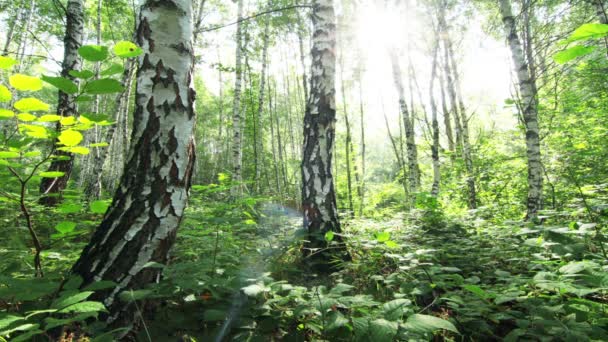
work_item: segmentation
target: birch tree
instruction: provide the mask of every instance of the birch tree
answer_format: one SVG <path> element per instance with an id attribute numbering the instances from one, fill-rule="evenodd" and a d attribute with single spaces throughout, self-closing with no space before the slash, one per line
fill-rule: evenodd
<path id="1" fill-rule="evenodd" d="M 66 9 L 66 26 L 64 40 L 64 56 L 62 64 L 61 76 L 70 80 L 77 84 L 79 81 L 68 73 L 72 70 L 80 70 L 82 64 L 78 54 L 78 50 L 82 45 L 84 33 L 84 4 L 83 0 L 69 0 Z M 67 152 L 57 151 L 56 157 L 50 164 L 48 171 L 64 172 L 63 176 L 55 179 L 47 178 L 43 178 L 40 184 L 40 191 L 43 196 L 40 201 L 44 205 L 54 205 L 60 201 L 59 195 L 66 187 L 72 171 L 74 158 L 73 154 Z M 63 116 L 74 116 L 77 111 L 77 107 L 74 96 L 59 90 L 57 110 L 57 114 Z"/>
<path id="2" fill-rule="evenodd" d="M 237 0 L 238 12 L 237 16 L 236 41 L 235 77 L 235 83 L 233 103 L 233 110 L 232 117 L 233 131 L 232 158 L 233 180 L 236 184 L 232 189 L 232 196 L 240 196 L 243 190 L 242 181 L 242 154 L 241 99 L 242 75 L 242 42 L 243 26 L 242 22 L 243 16 L 243 0 Z"/>
<path id="3" fill-rule="evenodd" d="M 341 235 L 341 228 L 338 216 L 332 171 L 333 151 L 335 139 L 336 105 L 335 95 L 336 43 L 336 21 L 333 0 L 315 0 L 313 4 L 313 25 L 311 83 L 309 98 L 304 118 L 304 138 L 302 168 L 302 205 L 305 228 L 308 232 L 308 240 L 305 244 L 304 255 L 309 258 L 313 266 L 320 270 L 328 270 L 332 256 L 345 260 L 350 259 Z M 327 249 L 328 240 L 337 245 L 334 249 Z"/>
<path id="4" fill-rule="evenodd" d="M 148 262 L 166 263 L 169 250 L 173 244 L 186 205 L 194 161 L 194 144 L 192 136 L 195 122 L 194 103 L 195 94 L 192 87 L 193 50 L 192 45 L 191 0 L 146 0 L 142 4 L 138 19 L 137 42 L 145 52 L 138 58 L 135 119 L 128 159 L 120 185 L 104 218 L 71 271 L 84 279 L 82 286 L 103 280 L 113 281 L 115 285 L 110 289 L 96 293 L 96 299 L 102 301 L 110 311 L 107 318 L 108 323 L 124 324 L 131 320 L 130 307 L 117 298 L 123 290 L 141 288 L 158 277 L 160 270 L 153 268 L 144 268 Z"/>
<path id="5" fill-rule="evenodd" d="M 536 80 L 532 78 L 530 72 L 517 31 L 510 0 L 499 0 L 499 5 L 506 36 L 511 53 L 513 63 L 518 82 L 519 94 L 519 106 L 523 119 L 525 127 L 526 153 L 527 157 L 528 173 L 527 219 L 531 220 L 535 220 L 541 207 L 543 180 L 539 132 L 538 115 L 538 110 L 536 96 Z"/>

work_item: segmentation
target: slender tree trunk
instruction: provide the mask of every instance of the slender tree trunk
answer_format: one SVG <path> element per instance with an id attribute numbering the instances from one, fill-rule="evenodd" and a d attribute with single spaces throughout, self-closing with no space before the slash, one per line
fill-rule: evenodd
<path id="1" fill-rule="evenodd" d="M 523 115 L 524 124 L 526 129 L 526 144 L 528 171 L 527 219 L 532 220 L 536 220 L 538 216 L 538 212 L 541 208 L 543 178 L 542 170 L 538 118 L 538 112 L 535 89 L 535 84 L 536 80 L 531 77 L 524 55 L 521 42 L 518 36 L 515 22 L 515 18 L 512 13 L 511 4 L 509 0 L 499 0 L 500 10 L 506 34 L 519 84 L 520 100 L 520 109 Z"/>
<path id="2" fill-rule="evenodd" d="M 309 99 L 304 119 L 304 142 L 302 166 L 302 204 L 304 216 L 304 226 L 308 232 L 308 240 L 305 244 L 304 254 L 316 269 L 323 271 L 331 269 L 332 258 L 336 257 L 342 260 L 351 260 L 343 241 L 342 233 L 338 216 L 332 172 L 333 150 L 335 138 L 336 105 L 335 96 L 336 40 L 335 42 L 336 28 L 333 0 L 315 0 L 313 4 L 313 19 L 314 31 L 312 47 L 312 75 Z M 330 231 L 332 238 L 332 249 L 328 249 L 326 236 Z"/>
<path id="3" fill-rule="evenodd" d="M 382 110 L 386 128 L 387 129 L 387 133 L 391 142 L 395 156 L 398 166 L 399 171 L 405 170 L 405 163 L 403 153 L 399 148 L 398 143 L 391 133 L 389 121 L 387 117 L 383 101 L 382 104 Z M 406 198 L 409 196 L 409 192 L 407 184 L 405 178 L 401 179 L 401 183 L 403 187 Z"/>
<path id="4" fill-rule="evenodd" d="M 359 215 L 361 217 L 363 216 L 363 212 L 365 200 L 365 187 L 366 165 L 366 157 L 365 122 L 365 115 L 363 99 L 362 80 L 361 75 L 359 75 L 359 79 L 358 86 L 359 84 L 360 118 L 360 130 L 361 144 L 360 148 L 361 170 L 361 179 L 359 185 L 359 194 L 360 198 Z"/>
<path id="5" fill-rule="evenodd" d="M 420 183 L 420 179 L 418 161 L 418 155 L 413 124 L 407 105 L 404 87 L 402 81 L 402 75 L 397 54 L 395 50 L 390 50 L 390 55 L 393 73 L 394 82 L 398 93 L 400 110 L 403 116 L 403 122 L 406 139 L 407 162 L 408 168 L 408 179 L 410 199 L 410 206 L 415 207 L 416 196 Z"/>
<path id="6" fill-rule="evenodd" d="M 70 70 L 80 70 L 82 65 L 77 50 L 82 46 L 84 31 L 84 5 L 83 0 L 69 0 L 67 4 L 66 23 L 66 27 L 64 41 L 64 56 L 62 67 L 61 76 L 69 79 L 78 84 L 78 80 L 68 74 Z M 61 199 L 60 194 L 66 187 L 72 171 L 74 155 L 70 153 L 58 151 L 57 156 L 50 164 L 48 171 L 64 172 L 63 176 L 55 179 L 47 178 L 43 178 L 40 184 L 40 191 L 43 196 L 40 200 L 40 203 L 49 206 L 57 204 Z M 59 90 L 57 110 L 57 114 L 63 116 L 74 116 L 77 112 L 77 107 L 73 96 Z M 61 129 L 60 123 L 56 129 Z"/>
<path id="7" fill-rule="evenodd" d="M 591 0 L 592 3 L 596 10 L 596 14 L 598 19 L 600 23 L 604 24 L 608 24 L 608 15 L 606 11 L 606 9 L 604 5 L 604 0 Z"/>
<path id="8" fill-rule="evenodd" d="M 260 186 L 261 172 L 263 161 L 263 146 L 262 142 L 264 138 L 262 123 L 262 119 L 264 104 L 267 63 L 268 48 L 269 42 L 269 22 L 267 19 L 264 25 L 264 27 L 262 58 L 262 68 L 260 77 L 258 101 L 258 109 L 256 118 L 257 134 L 254 138 L 256 150 L 255 159 L 255 185 L 258 192 L 260 191 Z"/>
<path id="9" fill-rule="evenodd" d="M 25 0 L 21 0 L 19 7 L 17 11 L 14 16 L 10 18 L 7 22 L 7 26 L 8 30 L 6 36 L 5 44 L 3 49 L 2 56 L 8 55 L 10 46 L 14 38 L 15 30 L 21 18 L 22 13 L 25 9 Z"/>
<path id="10" fill-rule="evenodd" d="M 346 101 L 346 92 L 344 78 L 344 66 L 343 55 L 341 54 L 339 59 L 340 65 L 340 81 L 342 98 L 343 112 L 343 116 L 345 121 L 346 127 L 345 155 L 346 161 L 347 189 L 347 194 L 349 213 L 351 217 L 354 215 L 354 210 L 353 197 L 352 186 L 351 153 L 352 138 L 351 134 L 350 123 L 348 116 L 348 109 Z"/>
<path id="11" fill-rule="evenodd" d="M 302 81 L 304 93 L 304 97 L 307 104 L 308 103 L 309 91 L 308 89 L 309 79 L 306 72 L 306 55 L 304 51 L 304 40 L 305 26 L 303 21 L 300 15 L 298 15 L 299 26 L 297 31 L 298 37 L 300 57 L 300 61 L 302 69 Z"/>
<path id="12" fill-rule="evenodd" d="M 241 97 L 242 69 L 242 33 L 243 27 L 242 23 L 243 13 L 243 0 L 238 0 L 238 10 L 236 36 L 236 52 L 235 75 L 235 84 L 233 104 L 233 114 L 232 112 L 233 126 L 232 167 L 233 171 L 232 180 L 236 183 L 231 192 L 233 196 L 240 197 L 243 191 L 242 178 L 242 134 Z"/>
<path id="13" fill-rule="evenodd" d="M 110 145 L 114 144 L 114 140 L 116 129 L 116 124 L 115 124 L 108 127 L 104 137 L 103 142 L 109 143 L 106 149 L 96 154 L 92 164 L 92 181 L 88 182 L 85 192 L 91 196 L 90 198 L 98 199 L 101 197 L 102 189 L 102 182 L 103 166 L 110 153 Z M 116 115 L 115 120 L 118 121 L 123 110 L 128 112 L 128 106 L 126 109 L 126 103 L 130 93 L 132 73 L 134 62 L 129 60 L 123 73 L 122 84 L 125 90 L 116 97 Z"/>
<path id="14" fill-rule="evenodd" d="M 432 143 L 431 150 L 432 154 L 433 176 L 433 180 L 431 194 L 434 197 L 438 197 L 441 178 L 439 152 L 439 133 L 438 110 L 435 98 L 435 82 L 437 74 L 438 63 L 439 37 L 437 37 L 437 41 L 434 48 L 429 93 L 429 97 L 431 109 L 432 121 Z"/>
<path id="15" fill-rule="evenodd" d="M 273 158 L 273 162 L 275 177 L 276 186 L 277 194 L 282 197 L 281 185 L 279 167 L 279 162 L 277 156 L 276 146 L 275 141 L 275 122 L 274 117 L 276 114 L 275 105 L 277 105 L 273 103 L 273 94 L 270 79 L 268 83 L 269 105 L 270 122 L 271 134 L 271 149 Z"/>
<path id="16" fill-rule="evenodd" d="M 103 302 L 109 310 L 106 320 L 111 324 L 121 326 L 127 325 L 134 319 L 132 307 L 118 298 L 122 291 L 140 289 L 160 276 L 160 269 L 145 267 L 150 262 L 166 263 L 186 205 L 194 161 L 194 149 L 193 132 L 195 121 L 192 71 L 194 62 L 192 43 L 191 0 L 145 0 L 142 5 L 138 20 L 137 41 L 145 53 L 139 57 L 139 67 L 137 75 L 137 98 L 130 152 L 120 186 L 106 215 L 71 271 L 83 279 L 82 287 L 103 280 L 116 282 L 113 288 L 95 293 L 94 298 Z"/>
<path id="17" fill-rule="evenodd" d="M 442 105 L 443 120 L 445 128 L 448 145 L 448 149 L 451 153 L 450 154 L 452 161 L 454 158 L 455 147 L 453 131 L 451 121 L 450 113 L 445 92 L 445 81 L 442 73 L 438 73 L 440 88 L 441 101 Z"/>

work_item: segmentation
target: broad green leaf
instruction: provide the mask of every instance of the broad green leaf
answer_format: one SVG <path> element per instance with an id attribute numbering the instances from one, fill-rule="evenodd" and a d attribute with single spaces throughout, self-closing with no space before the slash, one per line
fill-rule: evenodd
<path id="1" fill-rule="evenodd" d="M 80 292 L 76 291 L 76 293 L 70 293 L 66 296 L 63 296 L 59 298 L 52 303 L 51 308 L 56 309 L 62 309 L 74 304 L 78 303 L 83 301 L 89 297 L 95 292 L 89 291 Z"/>
<path id="2" fill-rule="evenodd" d="M 77 213 L 82 209 L 82 206 L 78 204 L 74 203 L 64 203 L 57 207 L 57 211 L 64 214 Z"/>
<path id="3" fill-rule="evenodd" d="M 11 151 L 0 151 L 0 159 L 6 159 L 19 158 L 20 156 L 21 155 L 17 152 Z"/>
<path id="4" fill-rule="evenodd" d="M 119 64 L 114 63 L 109 67 L 100 72 L 100 75 L 103 76 L 110 76 L 118 74 L 122 74 L 124 71 L 125 70 L 123 66 Z"/>
<path id="5" fill-rule="evenodd" d="M 101 61 L 105 60 L 108 56 L 108 48 L 104 46 L 92 45 L 83 45 L 78 50 L 78 54 L 84 59 L 88 61 L 95 62 Z"/>
<path id="6" fill-rule="evenodd" d="M 50 105 L 39 100 L 35 98 L 24 98 L 19 100 L 14 104 L 14 108 L 18 109 L 19 111 L 26 112 L 45 111 L 49 111 Z"/>
<path id="7" fill-rule="evenodd" d="M 11 342 L 28 342 L 32 340 L 32 337 L 43 333 L 45 332 L 37 328 L 36 329 L 30 330 L 23 334 L 21 334 L 11 339 Z"/>
<path id="8" fill-rule="evenodd" d="M 119 41 L 113 48 L 115 54 L 119 57 L 125 58 L 136 57 L 143 53 L 143 49 L 131 42 L 127 41 Z"/>
<path id="9" fill-rule="evenodd" d="M 124 87 L 117 80 L 106 78 L 101 79 L 92 81 L 85 86 L 84 91 L 88 94 L 96 95 L 105 94 L 118 93 L 123 91 Z"/>
<path id="10" fill-rule="evenodd" d="M 13 67 L 18 62 L 14 59 L 9 57 L 1 56 L 0 57 L 0 69 L 4 69 L 7 70 Z"/>
<path id="11" fill-rule="evenodd" d="M 68 147 L 72 147 L 77 145 L 83 140 L 83 136 L 80 132 L 73 130 L 68 130 L 62 131 L 58 138 L 59 143 L 63 145 Z"/>
<path id="12" fill-rule="evenodd" d="M 11 86 L 17 90 L 22 91 L 37 91 L 41 89 L 43 85 L 42 80 L 36 77 L 29 76 L 21 74 L 14 74 L 9 77 L 9 82 Z"/>
<path id="13" fill-rule="evenodd" d="M 12 98 L 12 94 L 9 89 L 5 86 L 0 84 L 0 102 L 9 102 Z"/>
<path id="14" fill-rule="evenodd" d="M 39 117 L 37 121 L 42 122 L 56 122 L 61 120 L 62 118 L 62 116 L 51 114 L 47 114 L 49 115 L 43 115 Z"/>
<path id="15" fill-rule="evenodd" d="M 333 231 L 330 231 L 326 232 L 324 237 L 327 242 L 331 242 L 334 238 L 335 234 Z"/>
<path id="16" fill-rule="evenodd" d="M 396 299 L 386 303 L 382 304 L 382 317 L 383 317 L 389 320 L 394 321 L 400 320 L 404 313 L 404 307 L 411 305 L 411 300 L 400 298 L 402 299 Z"/>
<path id="17" fill-rule="evenodd" d="M 55 226 L 55 229 L 62 234 L 66 234 L 71 232 L 74 231 L 75 228 L 77 224 L 75 222 L 63 221 L 62 221 Z"/>
<path id="18" fill-rule="evenodd" d="M 78 86 L 72 81 L 66 78 L 60 77 L 52 77 L 43 75 L 42 80 L 48 83 L 57 88 L 65 93 L 70 94 L 74 94 L 78 92 Z"/>
<path id="19" fill-rule="evenodd" d="M 108 312 L 103 304 L 99 302 L 89 301 L 85 301 L 83 302 L 77 303 L 64 308 L 57 312 L 62 313 L 68 313 L 72 312 L 76 313 L 95 312 Z"/>
<path id="20" fill-rule="evenodd" d="M 578 57 L 586 55 L 592 52 L 597 47 L 593 46 L 584 46 L 578 45 L 559 52 L 554 55 L 553 58 L 557 63 L 563 64 L 568 62 Z"/>
<path id="21" fill-rule="evenodd" d="M 561 267 L 559 270 L 560 273 L 572 275 L 573 274 L 577 274 L 582 272 L 588 269 L 592 269 L 598 267 L 596 263 L 588 261 L 582 261 L 578 262 L 570 262 L 570 263 L 566 265 Z"/>
<path id="22" fill-rule="evenodd" d="M 10 111 L 12 110 L 2 109 L 0 107 L 0 120 L 4 120 L 12 118 L 15 116 L 14 112 Z"/>
<path id="23" fill-rule="evenodd" d="M 456 328 L 452 323 L 448 321 L 434 316 L 419 314 L 415 314 L 407 318 L 405 326 L 407 330 L 409 330 L 420 333 L 432 333 L 435 331 L 442 329 L 450 331 L 459 334 L 458 330 Z"/>
<path id="24" fill-rule="evenodd" d="M 588 23 L 584 24 L 575 30 L 571 35 L 568 40 L 571 41 L 583 40 L 591 38 L 598 38 L 604 36 L 608 33 L 608 25 L 604 24 L 594 23 Z"/>
<path id="25" fill-rule="evenodd" d="M 28 331 L 36 329 L 40 326 L 38 325 L 40 324 L 26 323 L 10 329 L 9 330 L 5 330 L 0 332 L 0 335 L 8 335 L 14 332 L 21 331 Z"/>
<path id="26" fill-rule="evenodd" d="M 75 118 L 71 116 L 66 116 L 68 117 L 64 117 L 60 120 L 60 124 L 63 126 L 70 126 L 76 124 L 76 120 Z"/>
<path id="27" fill-rule="evenodd" d="M 347 325 L 349 322 L 349 320 L 345 318 L 343 314 L 338 311 L 334 311 L 329 314 L 329 318 L 327 320 L 327 324 L 325 328 L 327 332 L 331 332 L 332 331 L 340 328 Z"/>
<path id="28" fill-rule="evenodd" d="M 487 299 L 492 298 L 495 296 L 492 294 L 487 292 L 481 288 L 479 286 L 470 284 L 465 284 L 467 285 L 462 285 L 463 288 L 468 291 L 471 292 L 479 297 L 483 299 Z"/>
<path id="29" fill-rule="evenodd" d="M 39 175 L 40 177 L 47 178 L 56 178 L 63 177 L 65 174 L 65 172 L 57 171 L 47 171 L 43 172 L 40 172 Z"/>
<path id="30" fill-rule="evenodd" d="M 397 322 L 391 322 L 387 320 L 383 319 L 377 319 L 369 322 L 369 326 L 371 341 L 378 342 L 392 342 L 394 338 L 398 331 L 398 327 L 399 327 Z"/>
<path id="31" fill-rule="evenodd" d="M 99 214 L 105 214 L 109 206 L 109 204 L 107 201 L 99 200 L 98 201 L 94 201 L 90 203 L 90 210 L 92 213 Z"/>
<path id="32" fill-rule="evenodd" d="M 24 122 L 30 122 L 36 120 L 37 118 L 36 116 L 28 113 L 22 113 L 17 115 L 17 119 Z"/>
<path id="33" fill-rule="evenodd" d="M 10 314 L 0 313 L 0 331 L 7 328 L 9 326 L 13 323 L 19 321 L 24 320 L 24 318 L 19 316 L 12 315 Z"/>
<path id="34" fill-rule="evenodd" d="M 31 152 L 27 152 L 22 156 L 29 158 L 33 157 L 37 157 L 41 155 L 41 152 L 39 151 L 29 151 Z"/>
<path id="35" fill-rule="evenodd" d="M 88 79 L 94 76 L 96 74 L 95 73 L 89 70 L 75 71 L 77 70 L 70 70 L 69 73 L 70 76 L 81 79 Z"/>

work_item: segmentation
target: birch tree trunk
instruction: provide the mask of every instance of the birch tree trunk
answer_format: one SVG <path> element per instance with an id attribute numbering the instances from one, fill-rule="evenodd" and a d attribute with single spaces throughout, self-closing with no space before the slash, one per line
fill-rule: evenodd
<path id="1" fill-rule="evenodd" d="M 365 122 L 365 115 L 363 99 L 362 78 L 359 73 L 359 80 L 358 84 L 359 88 L 360 122 L 360 143 L 361 175 L 359 186 L 360 205 L 359 206 L 359 216 L 362 217 L 363 216 L 363 212 L 365 200 L 365 187 L 366 165 L 366 157 Z"/>
<path id="2" fill-rule="evenodd" d="M 500 10 L 513 62 L 517 76 L 520 95 L 520 101 L 519 106 L 521 110 L 526 131 L 526 147 L 528 170 L 528 185 L 527 214 L 526 218 L 529 220 L 536 220 L 538 216 L 538 212 L 541 208 L 543 182 L 538 119 L 538 112 L 535 89 L 536 80 L 531 77 L 524 55 L 521 42 L 518 36 L 510 0 L 499 0 Z"/>
<path id="3" fill-rule="evenodd" d="M 304 138 L 302 168 L 302 205 L 305 228 L 308 232 L 308 239 L 304 246 L 304 256 L 309 259 L 313 267 L 320 271 L 327 271 L 331 269 L 332 258 L 351 260 L 341 235 L 341 228 L 338 216 L 332 169 L 333 152 L 335 137 L 336 107 L 335 95 L 336 41 L 336 23 L 333 0 L 315 0 L 313 4 L 313 22 L 314 30 L 312 48 L 312 62 L 310 95 L 304 118 Z M 332 237 L 332 249 L 328 249 L 328 243 L 325 237 L 329 232 Z"/>
<path id="4" fill-rule="evenodd" d="M 441 178 L 439 152 L 439 132 L 438 111 L 435 96 L 435 80 L 437 75 L 439 42 L 437 41 L 434 48 L 432 66 L 429 91 L 429 97 L 431 109 L 432 121 L 432 143 L 431 150 L 432 154 L 433 176 L 433 181 L 431 191 L 431 195 L 434 197 L 438 197 Z"/>
<path id="5" fill-rule="evenodd" d="M 242 33 L 243 27 L 242 23 L 243 15 L 243 0 L 238 0 L 238 6 L 236 38 L 235 84 L 233 104 L 233 124 L 232 167 L 233 171 L 232 180 L 236 183 L 231 190 L 233 196 L 240 197 L 243 191 L 242 178 L 242 153 L 241 100 L 242 66 Z"/>
<path id="6" fill-rule="evenodd" d="M 420 178 L 418 162 L 418 155 L 412 118 L 410 116 L 405 96 L 405 92 L 402 80 L 402 75 L 397 54 L 394 50 L 389 51 L 393 73 L 393 77 L 399 98 L 399 102 L 400 110 L 403 116 L 403 123 L 406 139 L 406 145 L 408 172 L 408 180 L 410 200 L 410 206 L 415 207 L 416 196 L 420 183 Z"/>
<path id="7" fill-rule="evenodd" d="M 78 80 L 68 74 L 70 70 L 80 70 L 82 65 L 80 58 L 77 51 L 82 44 L 84 33 L 84 4 L 83 0 L 69 0 L 67 4 L 66 21 L 66 27 L 64 39 L 64 58 L 62 64 L 61 76 L 71 80 L 78 85 Z M 70 153 L 58 151 L 55 158 L 50 165 L 48 171 L 64 172 L 63 176 L 55 179 L 47 178 L 42 179 L 40 185 L 40 191 L 42 195 L 40 203 L 44 205 L 51 206 L 61 202 L 60 194 L 66 187 L 72 171 L 74 156 Z M 77 112 L 77 107 L 73 96 L 59 90 L 57 110 L 57 114 L 63 116 L 74 116 Z M 58 124 L 56 129 L 60 129 L 60 124 Z"/>
<path id="8" fill-rule="evenodd" d="M 7 26 L 8 30 L 6 35 L 4 48 L 3 49 L 2 56 L 7 56 L 9 52 L 10 45 L 14 38 L 15 30 L 17 27 L 18 23 L 21 19 L 22 13 L 25 9 L 25 0 L 21 0 L 19 7 L 15 15 L 10 18 L 7 22 Z"/>
<path id="9" fill-rule="evenodd" d="M 136 106 L 129 158 L 119 187 L 111 205 L 99 227 L 71 271 L 84 279 L 83 286 L 103 280 L 113 281 L 117 284 L 112 288 L 95 294 L 95 299 L 103 301 L 109 310 L 107 321 L 115 325 L 126 325 L 133 319 L 131 307 L 118 299 L 119 294 L 128 289 L 139 289 L 160 276 L 159 269 L 144 267 L 149 262 L 166 263 L 169 251 L 173 243 L 186 205 L 194 161 L 194 142 L 192 137 L 195 121 L 192 71 L 194 59 L 192 45 L 191 0 L 146 0 L 142 4 L 138 20 L 137 41 L 145 53 L 139 57 L 139 67 L 137 75 Z"/>
<path id="10" fill-rule="evenodd" d="M 269 40 L 269 22 L 267 19 L 264 25 L 264 27 L 262 58 L 262 68 L 260 78 L 258 101 L 258 107 L 256 119 L 256 136 L 254 137 L 255 151 L 255 183 L 256 189 L 259 193 L 260 187 L 261 172 L 263 161 L 262 157 L 263 155 L 263 145 L 262 141 L 264 137 L 262 125 L 262 118 L 264 106 L 265 88 Z"/>

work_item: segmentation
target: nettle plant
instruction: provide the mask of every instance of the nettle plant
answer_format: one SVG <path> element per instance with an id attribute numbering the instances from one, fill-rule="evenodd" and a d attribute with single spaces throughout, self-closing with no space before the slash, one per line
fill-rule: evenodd
<path id="1" fill-rule="evenodd" d="M 123 85 L 113 77 L 124 72 L 124 67 L 117 62 L 121 60 L 136 57 L 144 51 L 132 42 L 123 41 L 116 44 L 111 51 L 108 47 L 93 45 L 81 46 L 77 53 L 86 61 L 106 66 L 97 74 L 90 70 L 72 70 L 68 72 L 73 79 L 45 75 L 37 77 L 11 72 L 17 61 L 8 57 L 0 56 L 0 175 L 4 183 L 0 191 L 0 201 L 16 204 L 29 234 L 34 251 L 34 268 L 36 277 L 43 277 L 41 254 L 44 245 L 36 231 L 31 207 L 37 203 L 40 197 L 37 186 L 42 179 L 47 178 L 56 180 L 65 176 L 64 172 L 56 171 L 46 171 L 51 161 L 71 159 L 70 155 L 88 155 L 92 148 L 108 147 L 108 142 L 94 142 L 85 144 L 84 134 L 97 126 L 113 125 L 108 115 L 82 112 L 69 117 L 60 111 L 53 111 L 52 105 L 44 101 L 44 83 L 68 95 L 73 104 L 82 104 L 93 101 L 96 96 L 120 93 L 124 91 Z M 26 323 L 19 327 L 0 324 L 0 337 L 9 335 L 13 338 L 17 332 L 29 337 L 28 332 L 42 333 L 41 323 Z M 60 236 L 68 234 L 76 228 L 77 223 L 68 221 L 61 221 L 54 227 Z M 18 293 L 21 289 L 1 281 L 0 286 L 3 302 L 10 306 L 13 300 L 4 296 L 7 288 Z M 108 206 L 104 201 L 90 202 L 90 212 L 95 213 L 103 213 Z M 89 306 L 95 313 L 104 309 L 103 305 L 99 306 Z M 45 330 L 53 328 L 47 321 Z M 30 190 L 30 184 L 36 184 L 34 191 Z M 13 303 L 16 308 L 20 306 L 19 301 Z M 53 291 L 58 287 L 48 286 Z M 4 321 L 0 316 L 0 323 Z"/>

